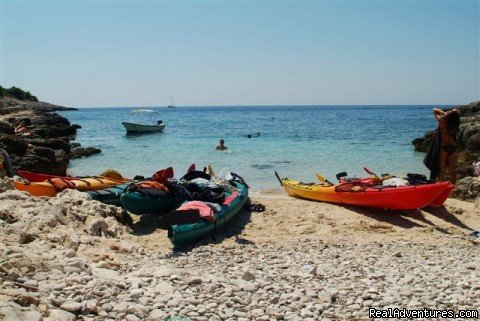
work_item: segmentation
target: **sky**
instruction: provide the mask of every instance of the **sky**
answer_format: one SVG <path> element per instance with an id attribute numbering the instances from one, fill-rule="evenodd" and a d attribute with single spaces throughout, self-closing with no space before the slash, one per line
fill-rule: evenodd
<path id="1" fill-rule="evenodd" d="M 461 104 L 480 99 L 480 1 L 248 1 L 176 1 L 26 1 L 0 0 L 0 84 L 5 87 L 17 86 L 33 93 L 41 100 L 73 107 L 138 106 L 164 106 L 170 103 L 170 95 L 178 106 L 251 105 L 337 105 L 386 104 Z"/>

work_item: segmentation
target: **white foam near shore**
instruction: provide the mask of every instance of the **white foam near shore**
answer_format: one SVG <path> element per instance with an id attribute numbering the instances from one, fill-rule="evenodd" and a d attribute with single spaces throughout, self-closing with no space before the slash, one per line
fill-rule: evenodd
<path id="1" fill-rule="evenodd" d="M 0 185 L 5 191 L 0 194 L 0 314 L 6 320 L 161 320 L 167 316 L 185 315 L 194 320 L 269 320 L 368 319 L 368 308 L 385 308 L 390 307 L 450 309 L 477 309 L 480 295 L 480 241 L 467 235 L 470 229 L 480 229 L 480 210 L 474 204 L 449 199 L 445 209 L 431 209 L 406 213 L 346 207 L 294 199 L 276 191 L 254 193 L 252 200 L 266 204 L 267 211 L 260 213 L 241 213 L 230 225 L 225 235 L 204 242 L 187 251 L 173 252 L 165 231 L 150 227 L 154 220 L 137 220 L 133 230 L 118 222 L 124 220 L 121 209 L 90 200 L 85 193 L 68 190 L 53 198 L 35 197 L 12 189 L 5 179 Z"/>

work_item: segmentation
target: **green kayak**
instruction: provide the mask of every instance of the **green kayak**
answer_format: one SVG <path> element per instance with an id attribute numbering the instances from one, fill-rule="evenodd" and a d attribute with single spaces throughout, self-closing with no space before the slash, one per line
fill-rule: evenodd
<path id="1" fill-rule="evenodd" d="M 153 197 L 141 192 L 137 191 L 129 191 L 131 192 L 126 192 L 121 195 L 120 200 L 122 207 L 130 213 L 137 215 L 152 214 L 159 215 L 164 214 L 175 209 L 186 200 L 186 196 L 182 193 L 174 193 L 167 195 L 164 197 Z"/>
<path id="2" fill-rule="evenodd" d="M 93 200 L 96 200 L 106 204 L 118 206 L 121 206 L 120 198 L 121 196 L 124 192 L 127 187 L 130 183 L 120 185 L 116 186 L 106 189 L 102 190 L 90 191 L 87 192 Z"/>
<path id="3" fill-rule="evenodd" d="M 196 223 L 191 223 L 171 226 L 169 230 L 169 238 L 175 247 L 184 247 L 209 235 L 213 234 L 215 230 L 221 228 L 237 214 L 240 212 L 248 198 L 248 186 L 236 181 L 231 183 L 235 187 L 240 191 L 232 198 L 232 194 L 227 194 L 226 197 L 228 204 L 221 206 L 221 211 L 214 214 L 215 218 L 215 222 L 204 220 L 202 220 Z"/>
<path id="4" fill-rule="evenodd" d="M 200 171 L 190 170 L 181 179 L 181 183 L 166 182 L 165 185 L 168 185 L 168 191 L 156 188 L 148 188 L 148 186 L 155 185 L 156 183 L 148 179 L 137 183 L 138 184 L 146 184 L 146 187 L 134 188 L 130 188 L 123 193 L 120 199 L 123 208 L 132 214 L 138 215 L 151 214 L 159 216 L 174 210 L 187 200 L 187 196 L 184 189 L 185 183 L 196 178 L 202 178 L 209 180 L 211 176 Z"/>

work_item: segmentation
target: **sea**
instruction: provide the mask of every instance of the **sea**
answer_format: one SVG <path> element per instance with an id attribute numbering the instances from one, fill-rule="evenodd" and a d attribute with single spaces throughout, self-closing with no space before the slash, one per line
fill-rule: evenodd
<path id="1" fill-rule="evenodd" d="M 160 169 L 173 166 L 176 177 L 181 177 L 193 162 L 199 170 L 210 163 L 215 172 L 225 168 L 242 176 L 254 191 L 266 190 L 280 187 L 275 171 L 281 176 L 308 182 L 316 181 L 315 173 L 319 173 L 332 181 L 336 180 L 336 174 L 345 171 L 351 177 L 361 177 L 367 175 L 362 167 L 366 167 L 377 173 L 389 173 L 395 175 L 404 175 L 408 173 L 429 173 L 422 163 L 424 154 L 414 151 L 411 141 L 436 127 L 432 112 L 433 106 L 418 105 L 384 106 L 255 106 L 147 108 L 157 113 L 132 113 L 136 108 L 81 108 L 75 111 L 60 112 L 73 123 L 81 125 L 75 141 L 85 147 L 92 146 L 103 150 L 100 154 L 70 161 L 69 171 L 71 175 L 97 175 L 107 168 L 115 169 L 127 178 L 137 175 L 150 176 Z M 145 123 L 152 123 L 161 119 L 166 126 L 164 132 L 138 135 L 127 135 L 121 123 L 125 121 Z M 214 150 L 220 139 L 224 139 L 229 151 L 224 152 Z"/>

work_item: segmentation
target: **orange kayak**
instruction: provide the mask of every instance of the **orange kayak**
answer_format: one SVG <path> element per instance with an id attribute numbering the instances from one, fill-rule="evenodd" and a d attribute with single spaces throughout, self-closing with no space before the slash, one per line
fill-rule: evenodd
<path id="1" fill-rule="evenodd" d="M 338 191 L 337 186 L 326 183 L 315 184 L 313 183 L 305 183 L 285 178 L 281 180 L 282 185 L 290 196 L 306 199 L 339 204 L 345 204 L 388 209 L 395 210 L 408 210 L 420 208 L 430 205 L 441 206 L 448 197 L 453 189 L 453 185 L 447 182 L 443 182 L 421 185 L 382 188 L 368 187 L 363 190 L 353 191 Z"/>
<path id="2" fill-rule="evenodd" d="M 93 177 L 69 179 L 55 178 L 50 179 L 43 182 L 36 182 L 26 183 L 18 181 L 14 181 L 14 185 L 16 189 L 29 192 L 32 196 L 54 196 L 59 192 L 67 188 L 76 189 L 80 191 L 87 191 L 104 189 L 125 183 L 130 181 L 130 180 L 122 178 L 115 179 L 107 177 L 100 176 L 98 177 Z"/>

